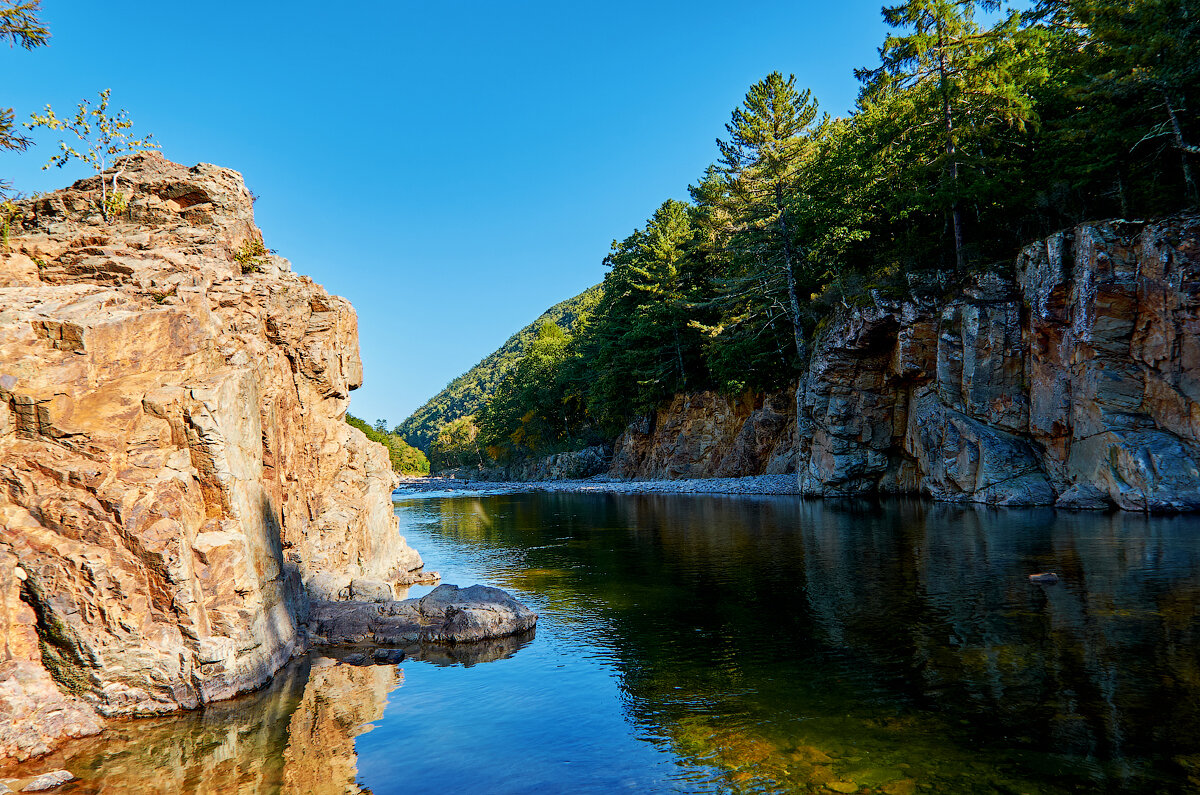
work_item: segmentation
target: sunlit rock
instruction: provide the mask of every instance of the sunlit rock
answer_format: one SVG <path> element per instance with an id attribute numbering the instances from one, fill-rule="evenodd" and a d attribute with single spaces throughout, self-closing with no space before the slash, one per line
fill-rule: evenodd
<path id="1" fill-rule="evenodd" d="M 204 163 L 188 169 L 151 152 L 124 160 L 118 188 L 128 197 L 128 213 L 106 225 L 95 210 L 99 178 L 19 204 L 7 250 L 0 252 L 0 572 L 1 643 L 10 649 L 0 676 L 0 762 L 20 758 L 97 727 L 90 709 L 107 716 L 147 715 L 200 706 L 260 686 L 296 653 L 309 595 L 334 600 L 355 581 L 411 581 L 422 560 L 398 535 L 389 496 L 395 480 L 385 451 L 343 422 L 350 392 L 362 383 L 355 314 L 349 303 L 292 271 L 287 261 L 259 248 L 250 195 L 238 173 Z M 34 615 L 14 599 L 15 564 L 21 573 L 20 593 Z"/>

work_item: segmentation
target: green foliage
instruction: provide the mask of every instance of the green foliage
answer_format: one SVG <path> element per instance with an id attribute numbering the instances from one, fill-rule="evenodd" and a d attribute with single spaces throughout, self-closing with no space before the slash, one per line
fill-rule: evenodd
<path id="1" fill-rule="evenodd" d="M 238 263 L 241 274 L 248 274 L 261 272 L 262 268 L 268 262 L 268 256 L 271 252 L 260 239 L 253 237 L 244 241 L 234 254 L 234 260 Z"/>
<path id="2" fill-rule="evenodd" d="M 10 47 L 19 45 L 26 50 L 45 45 L 49 37 L 49 32 L 39 19 L 41 0 L 0 0 L 0 43 L 7 41 Z"/>
<path id="3" fill-rule="evenodd" d="M 382 444 L 387 448 L 392 466 L 395 471 L 407 475 L 428 475 L 430 471 L 430 462 L 423 452 L 407 444 L 402 438 L 377 427 L 373 427 L 357 417 L 347 413 L 346 422 L 361 431 L 372 441 Z"/>
<path id="4" fill-rule="evenodd" d="M 133 124 L 124 108 L 109 114 L 110 88 L 99 93 L 99 100 L 95 106 L 87 99 L 81 101 L 71 117 L 59 117 L 48 104 L 43 114 L 34 113 L 25 125 L 30 130 L 43 127 L 51 130 L 70 132 L 81 144 L 77 147 L 66 140 L 59 140 L 59 153 L 52 156 L 43 168 L 62 167 L 74 159 L 89 165 L 97 174 L 102 175 L 123 156 L 160 147 L 152 140 L 152 135 L 133 137 L 129 131 Z M 107 178 L 100 178 L 101 194 L 100 209 L 106 222 L 112 219 Z M 118 192 L 118 180 L 124 170 L 117 167 L 111 177 L 113 194 Z"/>
<path id="5" fill-rule="evenodd" d="M 569 371 L 565 364 L 572 355 L 570 348 L 571 337 L 548 319 L 539 325 L 536 338 L 512 368 L 505 373 L 494 394 L 477 416 L 479 430 L 476 444 L 486 449 L 490 458 L 505 460 L 530 454 L 573 448 L 576 444 L 572 428 L 579 421 L 573 414 L 579 409 L 568 387 Z"/>
<path id="6" fill-rule="evenodd" d="M 697 234 L 691 209 L 683 202 L 669 200 L 659 207 L 644 229 L 637 229 L 622 242 L 615 242 L 605 263 L 611 268 L 603 284 L 603 296 L 575 345 L 581 364 L 573 390 L 600 428 L 617 431 L 631 414 L 645 412 L 679 391 L 703 386 L 706 382 L 703 348 L 706 337 L 696 320 L 713 314 L 702 307 L 713 296 L 702 261 L 692 256 Z"/>
<path id="7" fill-rule="evenodd" d="M 811 255 L 800 232 L 804 206 L 798 201 L 807 163 L 828 123 L 808 90 L 797 90 L 794 77 L 774 72 L 752 86 L 726 126 L 729 139 L 716 141 L 721 155 L 718 167 L 708 175 L 709 185 L 694 194 L 700 212 L 716 215 L 707 225 L 713 230 L 712 252 L 718 267 L 715 280 L 719 324 L 708 329 L 714 340 L 709 354 L 718 381 L 728 385 L 750 377 L 771 382 L 770 371 L 785 379 L 806 359 L 805 328 L 814 321 L 801 299 L 810 294 L 822 272 L 821 258 Z"/>
<path id="8" fill-rule="evenodd" d="M 128 209 L 128 197 L 120 191 L 114 190 L 103 199 L 104 203 L 103 214 L 105 218 L 112 219 L 119 217 L 125 214 Z"/>
<path id="9" fill-rule="evenodd" d="M 21 208 L 12 199 L 4 199 L 0 201 L 0 249 L 7 251 L 9 248 L 9 242 L 12 232 L 12 227 L 15 221 L 21 217 Z"/>
<path id="10" fill-rule="evenodd" d="M 995 148 L 996 141 L 1019 146 L 1006 132 L 1012 130 L 1022 137 L 1038 120 L 1033 92 L 1048 76 L 1044 61 L 1037 56 L 1044 48 L 1045 31 L 1021 26 L 1021 15 L 1015 11 L 986 31 L 975 22 L 975 8 L 997 10 L 1001 4 L 994 0 L 911 0 L 882 10 L 885 21 L 904 35 L 889 34 L 880 50 L 881 66 L 856 72 L 865 85 L 859 102 L 865 109 L 876 103 L 887 109 L 883 116 L 891 127 L 886 138 L 904 148 L 909 184 L 928 186 L 929 201 L 923 209 L 950 215 L 956 268 L 965 269 L 969 258 L 964 201 L 988 199 L 987 176 L 1003 168 L 1002 160 L 1009 147 Z"/>
<path id="11" fill-rule="evenodd" d="M 45 45 L 49 37 L 49 32 L 40 19 L 40 0 L 0 0 L 0 42 L 7 42 L 10 47 L 17 46 L 30 50 Z M 25 151 L 33 141 L 17 131 L 14 110 L 10 107 L 0 108 L 0 150 Z M 11 188 L 11 182 L 0 178 L 0 199 L 5 198 Z"/>
<path id="12" fill-rule="evenodd" d="M 442 425 L 438 430 L 437 436 L 430 445 L 429 456 L 432 471 L 437 472 L 460 467 L 480 467 L 486 462 L 478 440 L 479 429 L 471 415 L 456 418 Z"/>
<path id="13" fill-rule="evenodd" d="M 464 374 L 456 378 L 397 427 L 395 431 L 416 447 L 428 451 L 444 425 L 460 418 L 476 414 L 493 394 L 504 375 L 515 363 L 537 336 L 537 329 L 542 322 L 550 321 L 569 332 L 590 312 L 599 298 L 601 289 L 597 286 L 588 289 L 579 295 L 554 305 L 535 320 L 512 336 L 496 351 L 486 357 Z"/>
<path id="14" fill-rule="evenodd" d="M 504 368 L 489 370 L 489 380 L 455 416 L 477 416 L 478 439 L 465 423 L 446 444 L 462 460 L 517 459 L 610 439 L 629 422 L 682 390 L 775 388 L 796 380 L 813 339 L 836 308 L 868 307 L 878 300 L 953 291 L 976 273 L 1008 266 L 1019 248 L 1057 229 L 1095 217 L 1164 215 L 1200 205 L 1196 158 L 1200 157 L 1200 0 L 1042 0 L 1030 13 L 994 13 L 986 25 L 978 11 L 1001 12 L 997 0 L 907 0 L 882 11 L 892 31 L 881 45 L 879 65 L 856 72 L 863 84 L 856 110 L 845 118 L 828 119 L 794 79 L 775 72 L 751 86 L 717 144 L 717 160 L 690 189 L 691 202 L 667 201 L 638 229 L 612 247 L 594 311 L 571 326 L 528 328 L 522 346 L 505 348 Z"/>

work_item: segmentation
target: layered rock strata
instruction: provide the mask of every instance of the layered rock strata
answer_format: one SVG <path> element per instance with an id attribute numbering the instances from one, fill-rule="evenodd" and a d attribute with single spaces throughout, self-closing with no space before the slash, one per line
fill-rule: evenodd
<path id="1" fill-rule="evenodd" d="M 125 160 L 118 182 L 129 209 L 110 224 L 100 218 L 98 177 L 22 204 L 0 259 L 0 650 L 0 762 L 41 754 L 60 738 L 97 731 L 100 716 L 153 714 L 197 706 L 258 686 L 295 653 L 310 599 L 347 598 L 351 582 L 399 583 L 411 580 L 423 562 L 398 534 L 390 500 L 394 479 L 385 450 L 343 422 L 350 392 L 362 382 L 355 313 L 348 303 L 291 270 L 287 261 L 262 250 L 249 193 L 238 173 L 206 164 L 186 168 L 149 153 Z"/>
<path id="2" fill-rule="evenodd" d="M 1156 511 L 1199 510 L 1200 502 L 1200 218 L 1193 216 L 1146 223 L 1116 222 L 1082 225 L 1026 248 L 1009 271 L 978 277 L 954 299 L 918 296 L 904 301 L 877 299 L 871 305 L 837 314 L 818 340 L 811 365 L 797 393 L 799 486 L 810 497 L 920 492 L 945 501 Z"/>

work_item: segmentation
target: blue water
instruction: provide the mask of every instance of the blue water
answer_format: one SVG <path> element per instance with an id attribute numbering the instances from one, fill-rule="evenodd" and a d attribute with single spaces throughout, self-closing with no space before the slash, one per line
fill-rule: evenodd
<path id="1" fill-rule="evenodd" d="M 516 494 L 472 495 L 432 494 L 397 500 L 400 530 L 447 583 L 502 586 L 541 613 L 536 634 L 481 646 L 418 650 L 398 666 L 353 666 L 315 653 L 291 667 L 263 692 L 173 719 L 126 722 L 46 763 L 69 768 L 83 779 L 68 792 L 426 793 L 755 792 L 951 793 L 1200 792 L 1200 518 L 968 508 L 913 502 L 876 503 L 803 502 L 792 497 L 743 497 Z M 1030 584 L 1029 573 L 1057 571 L 1058 585 Z"/>

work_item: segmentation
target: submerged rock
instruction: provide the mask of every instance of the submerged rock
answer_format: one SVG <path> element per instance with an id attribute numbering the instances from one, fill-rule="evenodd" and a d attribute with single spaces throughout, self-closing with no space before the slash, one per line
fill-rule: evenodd
<path id="1" fill-rule="evenodd" d="M 537 614 L 500 589 L 477 585 L 461 589 L 453 585 L 441 585 L 424 597 L 399 601 L 370 603 L 348 602 L 318 602 L 313 604 L 308 626 L 311 640 L 318 645 L 397 644 L 420 642 L 461 643 L 499 638 L 527 631 L 536 625 Z"/>

